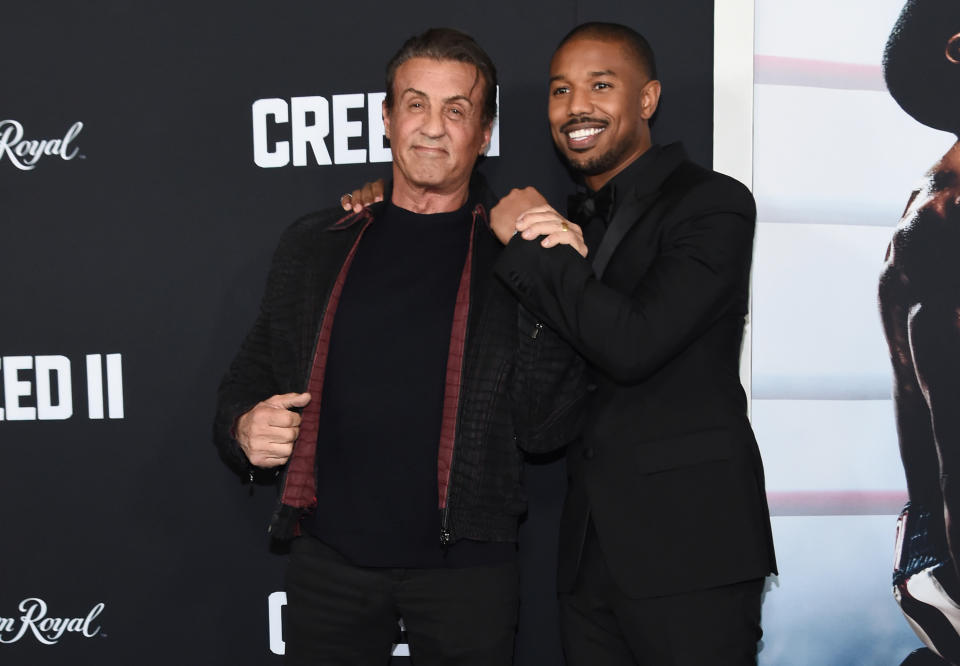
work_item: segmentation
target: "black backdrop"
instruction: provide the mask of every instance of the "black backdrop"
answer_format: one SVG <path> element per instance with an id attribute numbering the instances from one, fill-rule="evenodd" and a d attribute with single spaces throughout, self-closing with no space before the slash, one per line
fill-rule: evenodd
<path id="1" fill-rule="evenodd" d="M 534 183 L 559 207 L 570 182 L 552 150 L 545 124 L 546 66 L 555 43 L 575 24 L 588 19 L 625 22 L 646 33 L 658 54 L 664 95 L 654 137 L 662 143 L 683 138 L 693 159 L 709 166 L 712 154 L 713 3 L 706 0 L 629 4 L 613 0 L 462 3 L 288 2 L 18 2 L 5 3 L 0 21 L 0 313 L 0 519 L 3 530 L 0 575 L 0 662 L 7 664 L 279 664 L 270 647 L 269 596 L 282 590 L 283 555 L 272 548 L 265 529 L 275 493 L 270 485 L 257 485 L 252 493 L 219 460 L 209 437 L 216 384 L 256 311 L 270 254 L 282 228 L 303 212 L 334 204 L 341 191 L 390 171 L 386 163 L 319 165 L 308 148 L 306 165 L 261 168 L 254 163 L 252 104 L 258 99 L 322 96 L 334 107 L 333 95 L 382 92 L 384 63 L 406 37 L 436 24 L 466 29 L 490 52 L 500 70 L 500 154 L 481 165 L 497 190 Z M 553 596 L 555 532 L 564 481 L 562 460 L 531 462 L 525 471 L 532 506 L 522 532 L 524 587 L 517 665 L 561 664 Z M 266 126 L 271 151 L 292 139 L 291 124 L 270 119 Z M 366 108 L 347 111 L 347 120 L 362 122 L 348 148 L 368 147 Z M 332 157 L 339 128 L 332 120 L 326 147 Z"/>

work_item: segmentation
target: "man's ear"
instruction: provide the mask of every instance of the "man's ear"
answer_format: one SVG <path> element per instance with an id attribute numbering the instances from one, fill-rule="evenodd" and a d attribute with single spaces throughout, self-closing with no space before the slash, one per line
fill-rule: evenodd
<path id="1" fill-rule="evenodd" d="M 382 103 L 382 118 L 384 126 L 385 136 L 389 141 L 390 138 L 390 119 L 389 108 L 385 99 Z"/>
<path id="2" fill-rule="evenodd" d="M 647 82 L 641 90 L 641 116 L 643 120 L 648 120 L 653 116 L 657 109 L 661 93 L 661 83 L 654 79 Z"/>
<path id="3" fill-rule="evenodd" d="M 489 149 L 492 135 L 493 124 L 494 122 L 492 119 L 485 127 L 482 134 L 483 139 L 479 153 L 481 155 L 485 155 Z"/>

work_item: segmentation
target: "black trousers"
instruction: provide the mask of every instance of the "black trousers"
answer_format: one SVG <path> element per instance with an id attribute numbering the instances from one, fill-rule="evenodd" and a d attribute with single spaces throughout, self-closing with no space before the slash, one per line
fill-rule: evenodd
<path id="1" fill-rule="evenodd" d="M 398 569 L 357 567 L 314 537 L 303 536 L 293 542 L 286 580 L 287 604 L 285 626 L 286 664 L 294 666 L 350 666 L 387 665 L 398 630 L 398 618 L 403 618 L 414 666 L 507 666 L 511 665 L 518 610 L 518 585 L 516 563 L 495 566 L 434 569 Z"/>
<path id="2" fill-rule="evenodd" d="M 567 666 L 744 666 L 756 664 L 757 644 L 762 634 L 760 624 L 763 578 L 704 590 L 653 598 L 628 598 L 621 592 L 609 573 L 591 521 L 584 544 L 576 582 L 572 592 L 560 595 L 561 632 Z"/>

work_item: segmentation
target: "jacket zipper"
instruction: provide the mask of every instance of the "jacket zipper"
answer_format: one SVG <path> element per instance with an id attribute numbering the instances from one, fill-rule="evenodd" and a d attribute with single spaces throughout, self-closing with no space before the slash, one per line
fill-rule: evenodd
<path id="1" fill-rule="evenodd" d="M 464 339 L 463 354 L 461 360 L 460 379 L 457 390 L 456 399 L 457 408 L 455 416 L 454 437 L 454 444 L 447 479 L 447 493 L 446 502 L 441 512 L 441 528 L 440 539 L 441 545 L 445 550 L 453 543 L 453 536 L 449 528 L 449 520 L 451 501 L 453 496 L 452 487 L 453 471 L 457 457 L 460 416 L 462 410 L 460 401 L 464 379 L 463 375 L 466 362 L 471 314 L 471 309 L 468 305 L 464 327 Z M 476 226 L 477 217 L 486 217 L 479 203 L 475 212 L 471 232 L 471 247 L 477 231 Z M 474 251 L 471 251 L 470 259 L 472 263 Z M 471 274 L 473 268 L 471 263 Z"/>

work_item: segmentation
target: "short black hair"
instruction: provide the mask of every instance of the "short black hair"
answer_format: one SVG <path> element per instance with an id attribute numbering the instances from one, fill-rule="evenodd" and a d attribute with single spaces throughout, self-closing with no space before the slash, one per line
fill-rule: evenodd
<path id="1" fill-rule="evenodd" d="M 908 0 L 905 5 L 888 39 L 883 56 L 883 72 L 888 89 L 896 102 L 910 115 L 919 122 L 933 128 L 960 134 L 960 37 L 953 39 L 960 31 L 960 4 L 953 0 Z"/>
<path id="2" fill-rule="evenodd" d="M 419 57 L 428 58 L 441 61 L 446 60 L 461 62 L 472 65 L 477 69 L 478 77 L 483 79 L 484 88 L 483 92 L 482 119 L 484 123 L 491 123 L 496 116 L 497 106 L 497 72 L 492 60 L 473 38 L 459 30 L 448 28 L 431 28 L 421 34 L 409 38 L 387 64 L 386 71 L 386 91 L 385 104 L 388 109 L 392 109 L 394 93 L 393 89 L 395 76 L 398 67 L 408 60 Z"/>
<path id="3" fill-rule="evenodd" d="M 627 52 L 637 60 L 650 79 L 658 79 L 655 56 L 648 41 L 637 31 L 627 26 L 621 24 L 605 22 L 588 22 L 579 25 L 572 29 L 559 43 L 556 50 L 558 50 L 567 43 L 577 38 L 594 39 L 601 41 L 615 41 L 620 42 Z"/>

